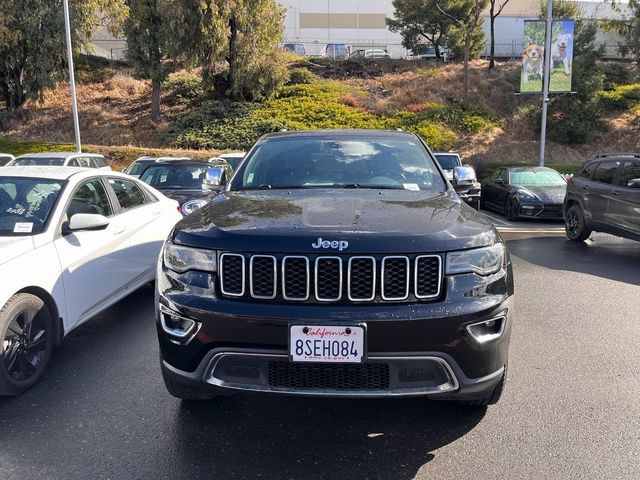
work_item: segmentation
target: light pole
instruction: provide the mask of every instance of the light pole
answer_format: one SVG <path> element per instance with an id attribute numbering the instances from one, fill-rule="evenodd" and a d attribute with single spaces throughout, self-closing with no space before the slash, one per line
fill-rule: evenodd
<path id="1" fill-rule="evenodd" d="M 76 151 L 81 153 L 81 144 L 79 123 L 75 81 L 71 32 L 68 0 L 63 0 L 64 9 L 65 31 L 66 37 L 67 53 L 69 73 L 69 78 L 71 94 L 72 111 L 75 134 Z"/>
<path id="2" fill-rule="evenodd" d="M 546 29 L 544 59 L 543 94 L 542 116 L 541 125 L 541 134 L 540 157 L 539 163 L 542 168 L 545 162 L 546 134 L 547 114 L 549 99 L 549 88 L 551 68 L 551 44 L 552 28 L 553 0 L 547 0 Z"/>

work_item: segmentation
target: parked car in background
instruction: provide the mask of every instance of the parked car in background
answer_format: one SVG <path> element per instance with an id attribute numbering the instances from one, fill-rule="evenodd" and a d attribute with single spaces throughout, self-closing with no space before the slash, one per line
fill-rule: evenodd
<path id="1" fill-rule="evenodd" d="M 244 160 L 228 186 L 206 206 L 178 223 L 164 247 L 157 278 L 157 322 L 163 379 L 169 392 L 180 399 L 201 399 L 236 391 L 343 397 L 392 397 L 421 395 L 473 405 L 490 405 L 499 400 L 505 382 L 510 332 L 514 320 L 513 273 L 507 249 L 491 221 L 460 203 L 421 139 L 412 133 L 392 131 L 347 130 L 335 131 L 283 132 L 262 137 Z"/>
<path id="2" fill-rule="evenodd" d="M 232 167 L 222 159 L 215 159 L 209 160 L 184 160 L 170 159 L 157 161 L 146 168 L 140 179 L 158 190 L 171 199 L 178 201 L 183 215 L 188 215 L 205 205 L 218 193 L 219 185 L 211 184 L 211 177 L 214 167 L 218 167 L 215 174 L 220 176 L 223 182 L 231 178 L 232 174 Z"/>
<path id="3" fill-rule="evenodd" d="M 15 158 L 13 155 L 9 154 L 0 153 L 0 166 L 3 166 L 10 162 L 14 160 Z"/>
<path id="4" fill-rule="evenodd" d="M 210 161 L 220 159 L 226 161 L 232 168 L 234 172 L 238 167 L 246 155 L 246 152 L 230 152 L 228 153 L 224 153 L 217 157 L 213 157 Z"/>
<path id="5" fill-rule="evenodd" d="M 342 43 L 329 43 L 323 48 L 320 55 L 324 57 L 336 59 L 347 59 L 349 56 L 349 48 L 346 44 Z"/>
<path id="6" fill-rule="evenodd" d="M 190 157 L 155 157 L 145 156 L 137 159 L 124 169 L 123 173 L 134 177 L 139 178 L 146 169 L 149 166 L 159 161 L 174 160 L 190 160 Z"/>
<path id="7" fill-rule="evenodd" d="M 157 260 L 162 244 L 176 222 L 181 218 L 175 201 L 168 199 L 151 187 L 120 173 L 99 170 L 62 167 L 5 167 L 0 170 L 0 279 L 0 379 L 0 395 L 17 395 L 35 384 L 45 371 L 53 349 L 69 332 L 122 298 L 155 278 Z"/>
<path id="8" fill-rule="evenodd" d="M 470 166 L 456 166 L 453 171 L 453 178 L 451 182 L 456 192 L 460 198 L 475 209 L 479 211 L 481 203 L 481 184 L 478 182 L 475 170 Z"/>
<path id="9" fill-rule="evenodd" d="M 567 183 L 567 192 L 564 204 L 565 225 L 567 237 L 572 240 L 579 241 L 586 240 L 594 230 L 640 241 L 640 154 L 614 154 L 599 156 L 585 164 L 579 173 L 570 178 Z"/>
<path id="10" fill-rule="evenodd" d="M 426 45 L 421 48 L 418 48 L 411 51 L 411 54 L 406 57 L 408 60 L 431 59 L 437 59 L 436 50 L 434 46 Z M 441 59 L 446 62 L 454 56 L 450 48 L 440 46 L 440 51 Z"/>
<path id="11" fill-rule="evenodd" d="M 350 58 L 376 59 L 390 59 L 391 56 L 385 49 L 372 48 L 370 49 L 360 49 L 356 50 L 351 53 Z"/>
<path id="12" fill-rule="evenodd" d="M 304 44 L 300 43 L 286 43 L 283 45 L 283 49 L 290 52 L 294 53 L 298 55 L 305 56 L 306 54 L 306 49 Z"/>
<path id="13" fill-rule="evenodd" d="M 444 171 L 447 177 L 450 181 L 453 180 L 453 174 L 454 168 L 462 166 L 461 156 L 457 153 L 451 152 L 435 152 L 434 155 L 438 163 Z"/>
<path id="14" fill-rule="evenodd" d="M 504 167 L 493 172 L 487 180 L 483 182 L 481 198 L 483 207 L 502 213 L 509 220 L 516 220 L 523 217 L 563 220 L 563 206 L 566 190 L 566 183 L 562 176 L 554 169 L 543 167 Z"/>
<path id="15" fill-rule="evenodd" d="M 96 168 L 106 170 L 112 170 L 107 163 L 104 156 L 99 154 L 58 152 L 58 153 L 45 152 L 39 153 L 21 155 L 7 164 L 7 166 L 65 166 L 91 168 Z"/>

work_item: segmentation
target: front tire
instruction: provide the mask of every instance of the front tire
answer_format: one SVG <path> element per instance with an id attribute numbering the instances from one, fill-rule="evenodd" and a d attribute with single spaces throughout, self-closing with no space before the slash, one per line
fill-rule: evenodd
<path id="1" fill-rule="evenodd" d="M 519 218 L 516 214 L 516 208 L 514 204 L 514 202 L 512 198 L 507 198 L 506 202 L 505 203 L 505 218 L 510 221 L 515 221 Z"/>
<path id="2" fill-rule="evenodd" d="M 505 387 L 507 378 L 507 365 L 506 365 L 500 382 L 492 388 L 476 398 L 467 400 L 460 400 L 456 403 L 467 406 L 488 406 L 496 404 L 500 399 Z"/>
<path id="3" fill-rule="evenodd" d="M 573 205 L 566 211 L 565 226 L 566 237 L 574 241 L 585 241 L 591 236 L 592 232 L 586 225 L 583 212 L 579 205 Z"/>
<path id="4" fill-rule="evenodd" d="M 50 312 L 42 300 L 33 294 L 22 293 L 12 296 L 0 311 L 0 378 L 0 396 L 14 396 L 22 393 L 36 384 L 44 373 L 49 363 L 53 349 L 54 333 L 54 324 Z"/>
<path id="5" fill-rule="evenodd" d="M 203 388 L 194 387 L 177 382 L 163 371 L 162 374 L 164 383 L 166 388 L 170 395 L 181 400 L 193 400 L 198 401 L 211 400 L 219 396 Z"/>

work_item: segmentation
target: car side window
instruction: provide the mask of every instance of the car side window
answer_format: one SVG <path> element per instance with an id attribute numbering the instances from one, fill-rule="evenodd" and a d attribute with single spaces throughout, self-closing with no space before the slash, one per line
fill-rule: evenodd
<path id="1" fill-rule="evenodd" d="M 148 203 L 147 198 L 141 189 L 132 181 L 116 178 L 110 178 L 109 182 L 114 191 L 122 210 L 128 210 Z"/>
<path id="2" fill-rule="evenodd" d="M 614 179 L 620 163 L 618 162 L 600 162 L 596 168 L 593 174 L 592 180 L 603 183 L 609 184 L 613 183 Z"/>
<path id="3" fill-rule="evenodd" d="M 623 187 L 627 187 L 630 180 L 636 179 L 640 179 L 640 161 L 627 161 L 623 165 L 617 184 Z"/>
<path id="4" fill-rule="evenodd" d="M 580 177 L 588 179 L 591 179 L 594 171 L 598 163 L 594 162 L 593 163 L 587 164 L 578 175 Z"/>
<path id="5" fill-rule="evenodd" d="M 491 177 L 491 180 L 495 180 L 501 177 L 502 169 L 495 170 Z"/>
<path id="6" fill-rule="evenodd" d="M 77 158 L 72 158 L 68 163 L 67 165 L 73 167 L 79 167 L 80 165 L 80 164 Z"/>
<path id="7" fill-rule="evenodd" d="M 502 169 L 501 172 L 500 179 L 501 177 L 505 185 L 509 183 L 509 174 L 507 170 Z"/>
<path id="8" fill-rule="evenodd" d="M 99 214 L 108 217 L 113 214 L 113 209 L 110 203 L 106 188 L 100 179 L 94 179 L 83 183 L 75 191 L 66 212 L 69 221 L 72 216 L 78 213 L 95 214 Z"/>

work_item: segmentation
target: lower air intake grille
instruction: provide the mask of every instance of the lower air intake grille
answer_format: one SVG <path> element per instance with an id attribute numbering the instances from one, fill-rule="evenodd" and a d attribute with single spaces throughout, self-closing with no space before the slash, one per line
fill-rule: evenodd
<path id="1" fill-rule="evenodd" d="M 271 361 L 269 365 L 269 385 L 273 387 L 279 387 L 292 389 L 311 390 L 319 389 L 324 390 L 352 390 L 356 391 L 371 390 L 383 390 L 389 388 L 389 366 L 382 363 L 332 365 L 297 364 L 286 361 Z"/>

